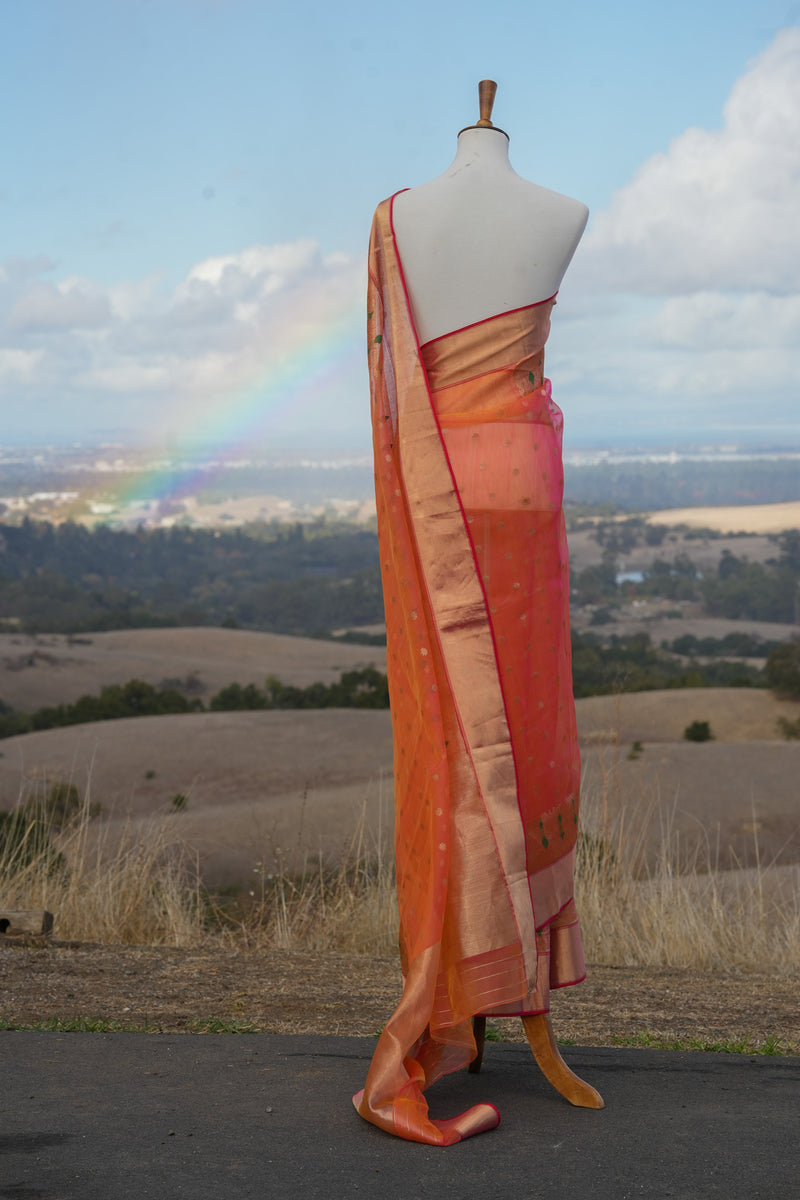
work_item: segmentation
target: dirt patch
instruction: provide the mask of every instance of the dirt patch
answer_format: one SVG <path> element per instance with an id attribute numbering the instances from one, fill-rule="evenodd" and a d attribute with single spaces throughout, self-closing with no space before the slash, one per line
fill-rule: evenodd
<path id="1" fill-rule="evenodd" d="M 5 1024 L 25 1025 L 53 1018 L 104 1020 L 166 1032 L 212 1029 L 214 1022 L 232 1023 L 249 1030 L 285 1034 L 377 1035 L 398 1001 L 402 985 L 398 960 L 302 952 L 124 947 L 53 943 L 40 948 L 8 943 L 0 946 L 0 978 L 3 998 L 0 1013 Z M 584 1045 L 606 1045 L 650 1032 L 662 1037 L 762 1041 L 771 1035 L 800 1050 L 796 978 L 759 974 L 723 974 L 596 965 L 583 984 L 553 993 L 553 1024 L 559 1037 Z M 498 1022 L 503 1038 L 523 1040 L 519 1021 Z"/>

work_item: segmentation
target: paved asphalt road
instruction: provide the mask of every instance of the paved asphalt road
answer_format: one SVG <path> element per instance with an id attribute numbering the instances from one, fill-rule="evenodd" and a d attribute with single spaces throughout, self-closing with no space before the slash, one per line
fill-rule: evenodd
<path id="1" fill-rule="evenodd" d="M 606 1101 L 605 1111 L 573 1110 L 540 1077 L 525 1046 L 488 1043 L 482 1074 L 450 1076 L 429 1092 L 434 1115 L 449 1116 L 480 1099 L 496 1103 L 503 1117 L 500 1129 L 443 1150 L 394 1139 L 359 1119 L 349 1097 L 363 1082 L 374 1042 L 364 1039 L 254 1035 L 57 1034 L 4 1032 L 0 1034 L 0 1196 L 5 1200 L 235 1200 L 239 1198 L 372 1197 L 388 1200 L 503 1198 L 626 1200 L 630 1197 L 743 1200 L 798 1200 L 800 1190 L 800 1059 L 603 1048 L 567 1048 L 565 1056 L 576 1071 L 598 1087 Z"/>

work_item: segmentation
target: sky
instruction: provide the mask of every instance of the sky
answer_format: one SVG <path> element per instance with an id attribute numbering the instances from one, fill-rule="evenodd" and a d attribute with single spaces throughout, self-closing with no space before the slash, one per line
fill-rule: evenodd
<path id="1" fill-rule="evenodd" d="M 800 7 L 788 0 L 609 0 L 420 2 L 371 7 L 349 0 L 0 0 L 3 40 L 0 97 L 6 116 L 0 170 L 0 444 L 128 442 L 190 451 L 204 446 L 237 460 L 253 449 L 367 450 L 370 441 L 364 331 L 365 257 L 372 212 L 383 197 L 441 174 L 454 155 L 458 130 L 477 119 L 477 81 L 488 76 L 499 83 L 493 120 L 510 135 L 510 158 L 519 175 L 588 203 L 591 221 L 560 292 L 546 366 L 565 419 L 566 447 L 695 445 L 800 446 Z"/>

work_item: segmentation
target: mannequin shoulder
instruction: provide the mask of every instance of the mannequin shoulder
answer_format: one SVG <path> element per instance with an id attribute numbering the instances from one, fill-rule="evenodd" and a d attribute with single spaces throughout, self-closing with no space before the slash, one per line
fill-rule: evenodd
<path id="1" fill-rule="evenodd" d="M 399 240 L 415 231 L 427 229 L 435 236 L 464 223 L 475 229 L 500 220 L 504 225 L 519 228 L 548 228 L 553 234 L 558 230 L 579 240 L 587 224 L 590 209 L 580 201 L 526 180 L 511 171 L 490 176 L 465 169 L 457 174 L 441 176 L 430 182 L 397 194 L 393 202 L 393 224 Z"/>
<path id="2" fill-rule="evenodd" d="M 553 229 L 559 226 L 566 230 L 574 231 L 575 235 L 580 237 L 585 229 L 589 215 L 589 208 L 581 201 L 515 176 L 516 183 L 507 193 L 505 209 L 510 215 L 513 211 L 521 221 L 527 218 L 532 226 L 541 225 Z"/>

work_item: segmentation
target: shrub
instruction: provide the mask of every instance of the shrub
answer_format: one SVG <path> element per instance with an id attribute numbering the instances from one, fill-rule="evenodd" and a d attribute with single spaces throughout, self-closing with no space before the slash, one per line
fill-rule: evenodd
<path id="1" fill-rule="evenodd" d="M 779 645 L 772 650 L 767 659 L 765 670 L 767 685 L 781 697 L 796 699 L 800 699 L 800 635 L 795 635 L 790 640 Z"/>
<path id="2" fill-rule="evenodd" d="M 610 609 L 606 607 L 600 607 L 595 610 L 590 621 L 590 625 L 597 626 L 613 623 L 616 619 Z"/>
<path id="3" fill-rule="evenodd" d="M 692 722 L 685 728 L 683 737 L 687 740 L 695 742 L 706 742 L 714 738 L 709 722 L 696 720 Z"/>
<path id="4" fill-rule="evenodd" d="M 793 720 L 788 719 L 784 717 L 779 717 L 777 721 L 778 729 L 782 737 L 786 740 L 800 740 L 800 718 Z"/>

